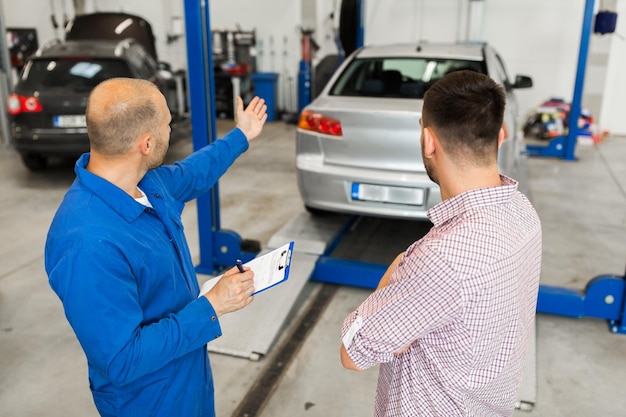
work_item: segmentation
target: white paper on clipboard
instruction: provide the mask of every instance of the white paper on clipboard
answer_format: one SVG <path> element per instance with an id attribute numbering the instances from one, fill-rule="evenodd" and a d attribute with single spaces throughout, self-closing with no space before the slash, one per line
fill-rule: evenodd
<path id="1" fill-rule="evenodd" d="M 254 285 L 255 291 L 253 295 L 257 294 L 282 282 L 286 281 L 288 277 L 290 269 L 290 264 L 293 251 L 294 242 L 293 241 L 255 258 L 244 264 L 254 272 Z M 221 275 L 214 278 L 207 280 L 202 286 L 200 293 L 202 295 L 209 291 L 217 282 L 223 276 Z"/>

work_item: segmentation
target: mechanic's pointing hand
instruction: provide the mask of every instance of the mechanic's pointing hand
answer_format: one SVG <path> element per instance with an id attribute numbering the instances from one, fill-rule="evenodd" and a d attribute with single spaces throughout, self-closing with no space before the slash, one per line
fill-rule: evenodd
<path id="1" fill-rule="evenodd" d="M 250 141 L 257 137 L 260 133 L 264 124 L 267 119 L 267 106 L 264 99 L 255 96 L 251 101 L 246 109 L 243 108 L 243 100 L 239 96 L 235 99 L 237 100 L 235 119 L 237 127 L 242 130 L 249 142 Z"/>

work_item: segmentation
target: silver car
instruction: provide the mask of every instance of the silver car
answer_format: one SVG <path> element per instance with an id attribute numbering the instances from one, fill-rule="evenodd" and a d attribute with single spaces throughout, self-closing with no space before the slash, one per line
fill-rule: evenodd
<path id="1" fill-rule="evenodd" d="M 427 177 L 421 155 L 419 121 L 425 92 L 430 85 L 449 72 L 468 69 L 487 74 L 504 86 L 507 93 L 505 124 L 508 135 L 499 152 L 499 163 L 502 173 L 521 180 L 524 151 L 523 140 L 518 124 L 518 106 L 512 90 L 532 86 L 532 80 L 526 76 L 517 76 L 514 82 L 510 81 L 501 57 L 492 47 L 484 43 L 449 44 L 422 43 L 363 47 L 349 56 L 333 75 L 318 97 L 301 112 L 297 131 L 296 164 L 299 189 L 306 208 L 313 213 L 329 211 L 374 216 L 410 219 L 425 219 L 427 210 L 441 201 L 439 187 Z"/>

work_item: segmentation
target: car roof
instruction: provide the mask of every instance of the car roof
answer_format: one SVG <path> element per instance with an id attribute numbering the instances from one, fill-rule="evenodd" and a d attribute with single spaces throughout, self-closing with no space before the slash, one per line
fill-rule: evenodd
<path id="1" fill-rule="evenodd" d="M 58 57 L 72 57 L 78 55 L 92 57 L 116 57 L 123 56 L 123 51 L 129 47 L 135 40 L 130 40 L 119 41 L 97 40 L 91 40 L 69 41 L 46 44 L 35 54 L 33 58 Z"/>
<path id="2" fill-rule="evenodd" d="M 358 58 L 391 57 L 418 57 L 447 58 L 459 58 L 480 61 L 484 59 L 484 49 L 487 45 L 483 42 L 451 43 L 439 43 L 421 42 L 419 43 L 402 43 L 379 45 L 371 45 L 365 46 L 356 52 Z"/>
<path id="3" fill-rule="evenodd" d="M 119 41 L 128 38 L 132 38 L 138 41 L 151 56 L 156 60 L 158 59 L 155 44 L 155 38 L 151 26 L 148 21 L 141 17 L 136 15 L 120 12 L 96 12 L 96 13 L 77 15 L 67 23 L 65 30 L 65 40 L 86 40 L 90 39 L 109 40 L 115 40 Z"/>

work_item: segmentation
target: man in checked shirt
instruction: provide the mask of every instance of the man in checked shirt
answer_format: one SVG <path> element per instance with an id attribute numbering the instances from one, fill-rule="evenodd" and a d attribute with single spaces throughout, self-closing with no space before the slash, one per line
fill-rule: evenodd
<path id="1" fill-rule="evenodd" d="M 361 370 L 380 364 L 375 404 L 375 416 L 512 416 L 521 381 L 526 353 L 534 323 L 542 254 L 540 221 L 530 202 L 517 189 L 517 181 L 498 173 L 497 151 L 505 136 L 503 125 L 505 94 L 502 88 L 487 76 L 469 71 L 459 71 L 445 76 L 428 90 L 423 100 L 421 145 L 423 159 L 429 177 L 440 186 L 442 202 L 427 212 L 433 226 L 427 235 L 413 244 L 395 259 L 382 278 L 376 291 L 345 319 L 342 330 L 341 362 L 346 369 Z"/>

